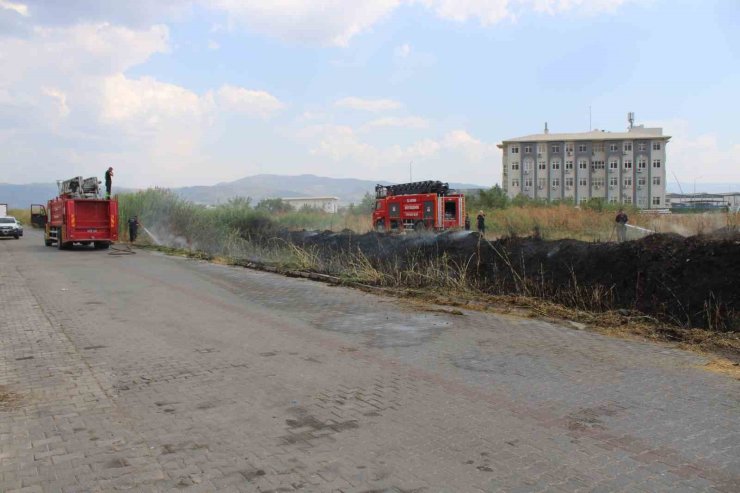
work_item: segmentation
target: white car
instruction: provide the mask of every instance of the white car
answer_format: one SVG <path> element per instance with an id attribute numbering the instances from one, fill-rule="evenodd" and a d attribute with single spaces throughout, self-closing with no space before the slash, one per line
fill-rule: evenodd
<path id="1" fill-rule="evenodd" d="M 23 236 L 23 229 L 21 224 L 17 221 L 15 217 L 9 216 L 4 217 L 0 217 L 0 237 L 14 237 L 15 239 L 19 239 L 19 237 Z"/>

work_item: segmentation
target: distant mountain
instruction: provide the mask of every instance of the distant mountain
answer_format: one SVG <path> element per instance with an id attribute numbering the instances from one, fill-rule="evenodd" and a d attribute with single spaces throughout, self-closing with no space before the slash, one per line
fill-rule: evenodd
<path id="1" fill-rule="evenodd" d="M 341 179 L 315 176 L 310 174 L 291 176 L 282 175 L 260 174 L 225 183 L 221 183 L 211 186 L 199 186 L 172 189 L 182 197 L 197 203 L 208 204 L 222 203 L 235 196 L 250 197 L 254 203 L 264 198 L 273 198 L 331 196 L 339 197 L 341 204 L 359 203 L 367 192 L 374 193 L 375 184 L 382 184 L 387 185 L 392 183 L 385 181 L 375 181 L 346 178 Z M 463 189 L 476 189 L 485 187 L 469 184 L 450 183 L 450 188 Z"/>
<path id="2" fill-rule="evenodd" d="M 8 204 L 9 208 L 14 209 L 24 209 L 29 208 L 31 204 L 45 204 L 51 198 L 57 195 L 58 189 L 56 183 L 38 183 L 18 185 L 12 184 L 0 183 L 0 203 Z"/>

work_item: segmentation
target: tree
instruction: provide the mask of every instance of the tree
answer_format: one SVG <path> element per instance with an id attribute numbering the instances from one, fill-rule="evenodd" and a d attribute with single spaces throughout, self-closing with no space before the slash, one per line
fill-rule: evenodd
<path id="1" fill-rule="evenodd" d="M 478 202 L 481 208 L 488 209 L 503 209 L 509 206 L 509 199 L 505 191 L 497 184 L 487 190 L 481 190 L 479 193 Z"/>
<path id="2" fill-rule="evenodd" d="M 283 213 L 292 211 L 293 207 L 289 203 L 285 202 L 280 198 L 267 198 L 260 200 L 255 209 L 259 211 L 262 211 L 270 213 Z"/>

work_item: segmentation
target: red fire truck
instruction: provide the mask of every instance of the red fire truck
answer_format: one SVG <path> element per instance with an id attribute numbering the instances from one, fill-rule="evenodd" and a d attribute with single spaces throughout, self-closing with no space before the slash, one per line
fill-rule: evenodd
<path id="1" fill-rule="evenodd" d="M 448 184 L 437 181 L 425 181 L 386 186 L 382 185 L 376 185 L 376 204 L 372 216 L 374 228 L 378 231 L 398 231 L 408 229 L 418 230 L 423 229 L 438 230 L 464 227 L 465 213 L 465 195 L 450 191 Z"/>
<path id="2" fill-rule="evenodd" d="M 118 201 L 99 197 L 99 184 L 97 178 L 87 178 L 78 177 L 58 183 L 60 196 L 48 201 L 47 207 L 37 204 L 31 205 L 31 221 L 33 225 L 45 228 L 45 245 L 50 246 L 55 242 L 59 250 L 71 247 L 74 242 L 86 245 L 93 244 L 96 249 L 107 249 L 111 243 L 118 240 Z"/>

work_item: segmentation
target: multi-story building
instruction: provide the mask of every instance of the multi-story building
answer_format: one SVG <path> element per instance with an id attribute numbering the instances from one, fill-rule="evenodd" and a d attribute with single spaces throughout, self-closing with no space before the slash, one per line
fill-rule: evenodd
<path id="1" fill-rule="evenodd" d="M 596 130 L 590 132 L 557 134 L 549 132 L 546 124 L 544 133 L 504 140 L 498 147 L 503 151 L 503 173 L 502 186 L 510 198 L 522 195 L 535 199 L 551 201 L 559 200 L 568 201 L 578 204 L 593 198 L 599 198 L 609 203 L 632 204 L 640 208 L 666 208 L 666 146 L 671 136 L 664 136 L 661 128 L 649 128 L 631 125 L 627 132 L 611 132 Z"/>

